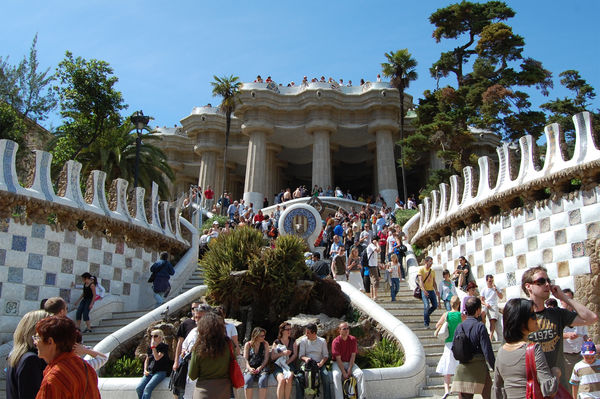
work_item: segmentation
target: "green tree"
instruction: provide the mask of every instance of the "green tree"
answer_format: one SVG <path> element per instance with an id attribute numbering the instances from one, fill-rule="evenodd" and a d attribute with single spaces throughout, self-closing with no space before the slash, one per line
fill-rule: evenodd
<path id="1" fill-rule="evenodd" d="M 26 126 L 18 112 L 10 105 L 4 101 L 0 101 L 0 139 L 6 139 L 16 141 L 19 145 L 19 150 L 21 150 L 24 143 L 24 137 L 26 129 Z"/>
<path id="2" fill-rule="evenodd" d="M 596 96 L 594 88 L 584 79 L 580 75 L 578 71 L 574 70 L 567 70 L 560 73 L 561 78 L 560 83 L 574 94 L 572 97 L 557 98 L 539 106 L 551 113 L 548 118 L 548 123 L 557 123 L 561 126 L 561 131 L 565 133 L 566 142 L 573 142 L 575 135 L 575 131 L 571 116 L 584 111 L 589 111 L 592 115 L 595 126 L 600 126 L 600 110 L 593 111 L 591 108 L 591 102 Z"/>
<path id="3" fill-rule="evenodd" d="M 130 120 L 126 119 L 122 125 L 104 133 L 93 143 L 80 152 L 79 160 L 82 164 L 82 176 L 87 176 L 93 170 L 101 170 L 106 172 L 108 182 L 118 178 L 126 179 L 133 188 L 136 153 L 136 134 L 130 134 L 134 127 Z M 158 146 L 161 138 L 149 132 L 143 136 L 140 148 L 139 178 L 138 186 L 146 188 L 146 192 L 150 192 L 153 180 L 159 187 L 159 193 L 162 198 L 169 198 L 168 182 L 174 180 L 174 173 L 168 164 L 166 156 Z"/>
<path id="4" fill-rule="evenodd" d="M 418 76 L 416 71 L 417 61 L 412 56 L 407 49 L 402 49 L 395 52 L 392 51 L 385 54 L 388 61 L 381 64 L 384 76 L 391 78 L 391 85 L 398 90 L 400 99 L 400 112 L 399 116 L 400 126 L 400 157 L 402 172 L 404 204 L 407 202 L 407 193 L 405 171 L 405 163 L 403 151 L 404 128 L 405 116 L 404 102 L 405 94 L 405 89 L 409 87 L 410 81 L 416 80 Z"/>
<path id="5" fill-rule="evenodd" d="M 37 57 L 37 33 L 32 42 L 28 57 L 24 57 L 17 65 L 9 65 L 7 56 L 4 60 L 0 56 L 0 99 L 8 104 L 21 114 L 22 118 L 29 118 L 35 121 L 43 120 L 47 118 L 48 114 L 56 105 L 56 95 L 51 86 L 52 81 L 55 79 L 55 75 L 50 73 L 50 67 L 44 71 L 39 71 L 39 63 Z"/>
<path id="6" fill-rule="evenodd" d="M 426 91 L 418 107 L 416 137 L 406 139 L 407 155 L 416 155 L 411 161 L 418 161 L 418 155 L 434 149 L 450 170 L 458 174 L 464 166 L 475 163 L 477 158 L 472 151 L 472 134 L 469 129 L 473 127 L 497 131 L 505 140 L 515 140 L 526 133 L 538 137 L 543 130 L 545 116 L 542 112 L 532 110 L 528 94 L 523 90 L 538 89 L 544 96 L 552 86 L 551 73 L 545 69 L 539 61 L 523 56 L 525 40 L 513 32 L 511 27 L 503 22 L 514 16 L 515 12 L 502 1 L 479 3 L 464 1 L 435 11 L 428 20 L 435 26 L 433 37 L 438 42 L 448 39 L 458 42 L 457 47 L 442 54 L 429 70 L 433 77 L 455 77 L 456 83 L 435 91 Z"/>
<path id="7" fill-rule="evenodd" d="M 213 76 L 214 80 L 211 84 L 213 88 L 212 92 L 214 96 L 219 96 L 223 99 L 220 105 L 220 109 L 225 113 L 226 119 L 225 146 L 223 159 L 223 178 L 222 189 L 220 195 L 224 194 L 226 187 L 228 146 L 230 133 L 231 117 L 232 114 L 235 110 L 236 104 L 239 100 L 238 97 L 240 88 L 242 83 L 238 81 L 238 77 L 231 75 L 229 77 L 225 76 L 220 78 L 216 76 Z M 222 206 L 221 212 L 224 214 L 227 210 Z"/>
<path id="8" fill-rule="evenodd" d="M 55 139 L 51 144 L 51 150 L 54 156 L 53 163 L 60 166 L 69 159 L 77 160 L 81 152 L 99 139 L 103 135 L 119 127 L 122 123 L 120 111 L 127 108 L 123 101 L 122 94 L 114 88 L 119 78 L 113 75 L 113 70 L 107 62 L 94 59 L 86 60 L 81 57 L 74 57 L 71 52 L 67 51 L 64 59 L 57 68 L 57 73 L 60 85 L 55 88 L 59 92 L 60 106 L 60 112 L 64 122 L 57 130 Z"/>

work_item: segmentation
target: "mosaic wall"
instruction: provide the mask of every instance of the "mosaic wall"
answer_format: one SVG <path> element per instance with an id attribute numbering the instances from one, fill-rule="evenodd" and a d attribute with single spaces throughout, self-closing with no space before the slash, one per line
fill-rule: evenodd
<path id="1" fill-rule="evenodd" d="M 509 298 L 521 296 L 520 282 L 523 272 L 529 267 L 540 265 L 546 266 L 550 278 L 555 280 L 561 286 L 574 288 L 574 276 L 590 273 L 590 260 L 586 253 L 585 242 L 589 235 L 596 235 L 600 229 L 600 187 L 592 190 L 574 193 L 556 201 L 547 200 L 539 202 L 533 209 L 519 208 L 507 214 L 495 217 L 488 221 L 462 229 L 451 236 L 444 237 L 430 245 L 427 251 L 436 264 L 453 271 L 458 263 L 458 256 L 465 256 L 471 264 L 479 286 L 484 287 L 485 274 L 494 274 L 497 287 L 504 289 Z"/>
<path id="2" fill-rule="evenodd" d="M 124 241 L 109 242 L 103 237 L 95 235 L 87 239 L 76 231 L 55 231 L 49 225 L 31 224 L 22 224 L 19 220 L 8 218 L 0 221 L 0 267 L 0 315 L 21 316 L 27 312 L 38 308 L 41 299 L 59 295 L 69 303 L 75 302 L 81 293 L 81 289 L 71 288 L 72 283 L 81 284 L 80 274 L 88 272 L 97 277 L 108 294 L 122 296 L 125 304 L 137 305 L 141 284 L 147 284 L 143 276 L 158 257 L 158 251 L 147 252 L 144 248 L 130 248 Z"/>

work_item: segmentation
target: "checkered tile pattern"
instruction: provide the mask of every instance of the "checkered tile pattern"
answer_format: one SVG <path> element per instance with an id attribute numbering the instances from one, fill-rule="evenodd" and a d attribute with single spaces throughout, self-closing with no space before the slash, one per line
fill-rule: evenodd
<path id="1" fill-rule="evenodd" d="M 475 228 L 467 228 L 443 238 L 427 247 L 428 254 L 433 257 L 436 264 L 452 272 L 458 264 L 458 256 L 465 256 L 471 264 L 479 287 L 483 286 L 487 274 L 494 274 L 496 286 L 503 289 L 508 298 L 521 296 L 520 282 L 522 274 L 527 268 L 543 264 L 548 270 L 549 277 L 562 286 L 574 288 L 573 276 L 590 273 L 590 260 L 585 251 L 585 239 L 600 232 L 600 187 L 592 190 L 581 192 L 572 199 L 563 198 L 557 201 L 549 201 L 546 205 L 524 209 L 518 214 L 511 214 L 495 217 Z"/>
<path id="2" fill-rule="evenodd" d="M 128 296 L 135 292 L 139 292 L 139 277 L 147 272 L 151 264 L 158 259 L 158 252 L 148 252 L 143 248 L 131 248 L 124 242 L 111 243 L 99 235 L 89 239 L 73 231 L 56 232 L 48 226 L 39 224 L 23 225 L 12 219 L 2 219 L 0 225 L 0 242 L 6 243 L 0 251 L 0 315 L 22 315 L 27 312 L 39 308 L 40 299 L 55 296 L 61 296 L 69 302 L 79 297 L 81 290 L 71 288 L 71 283 L 81 284 L 80 274 L 87 272 L 96 275 L 103 286 L 110 294 Z"/>

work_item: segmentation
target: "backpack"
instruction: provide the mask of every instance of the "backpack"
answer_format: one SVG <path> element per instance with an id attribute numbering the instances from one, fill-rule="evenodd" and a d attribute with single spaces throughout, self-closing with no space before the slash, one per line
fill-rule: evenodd
<path id="1" fill-rule="evenodd" d="M 308 363 L 302 363 L 301 369 L 303 372 L 305 381 L 305 385 L 304 394 L 308 396 L 309 395 L 319 396 L 319 387 L 320 383 L 319 374 L 319 368 L 316 361 L 311 359 Z"/>
<path id="2" fill-rule="evenodd" d="M 357 397 L 357 383 L 356 378 L 352 375 L 350 375 L 347 379 L 343 381 L 342 387 L 343 391 L 343 395 L 344 399 L 356 399 Z"/>
<path id="3" fill-rule="evenodd" d="M 469 362 L 473 357 L 474 348 L 472 343 L 468 336 L 460 324 L 455 331 L 451 349 L 455 359 L 462 363 Z"/>
<path id="4" fill-rule="evenodd" d="M 187 354 L 181 361 L 177 369 L 171 373 L 169 384 L 169 389 L 177 396 L 181 395 L 185 392 L 186 382 L 188 371 L 188 366 L 191 354 Z"/>
<path id="5" fill-rule="evenodd" d="M 365 248 L 362 253 L 360 262 L 363 267 L 369 267 L 369 256 L 367 256 L 367 251 Z M 373 254 L 372 252 L 371 256 Z"/>

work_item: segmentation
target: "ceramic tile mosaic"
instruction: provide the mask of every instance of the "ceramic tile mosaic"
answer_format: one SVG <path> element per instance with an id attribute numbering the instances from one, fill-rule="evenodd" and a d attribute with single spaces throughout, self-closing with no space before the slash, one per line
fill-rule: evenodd
<path id="1" fill-rule="evenodd" d="M 27 248 L 27 238 L 23 236 L 14 235 L 12 238 L 12 244 L 11 249 L 17 251 L 25 252 Z"/>
<path id="2" fill-rule="evenodd" d="M 48 241 L 47 246 L 47 255 L 50 256 L 58 257 L 60 252 L 60 243 L 58 242 L 52 241 Z"/>
<path id="3" fill-rule="evenodd" d="M 6 257 L 6 249 L 0 249 L 0 266 L 4 266 L 5 265 Z"/>
<path id="4" fill-rule="evenodd" d="M 39 301 L 39 286 L 33 286 L 27 285 L 25 288 L 25 300 Z"/>
<path id="5" fill-rule="evenodd" d="M 31 269 L 41 270 L 42 268 L 43 257 L 42 255 L 30 253 L 28 257 L 27 267 Z"/>
<path id="6" fill-rule="evenodd" d="M 48 285 L 55 285 L 56 283 L 56 274 L 52 273 L 46 273 L 45 280 L 45 284 Z"/>
<path id="7" fill-rule="evenodd" d="M 18 283 L 22 283 L 23 281 L 23 269 L 18 267 L 9 267 L 8 272 L 8 282 Z"/>
<path id="8" fill-rule="evenodd" d="M 34 223 L 33 223 L 31 227 L 32 228 L 31 232 L 31 236 L 35 238 L 45 238 L 46 227 L 47 226 Z"/>

